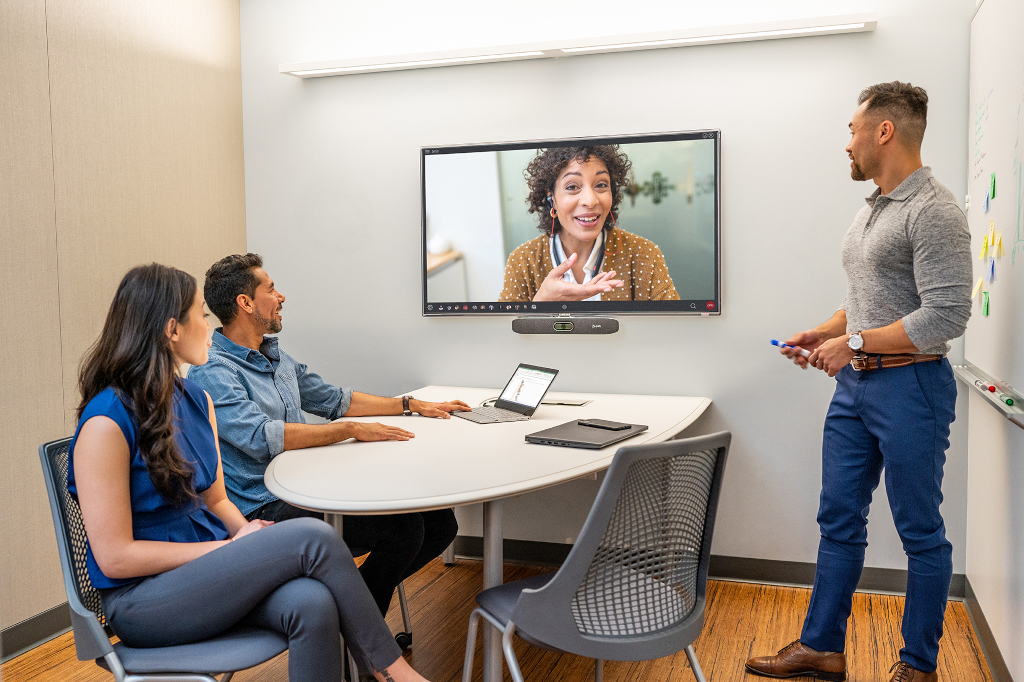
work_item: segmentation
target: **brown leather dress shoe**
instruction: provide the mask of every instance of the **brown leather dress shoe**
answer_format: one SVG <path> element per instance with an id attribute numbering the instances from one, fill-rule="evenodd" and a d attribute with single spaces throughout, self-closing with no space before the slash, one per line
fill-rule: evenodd
<path id="1" fill-rule="evenodd" d="M 893 673 L 890 682 L 937 682 L 938 676 L 936 671 L 928 673 L 920 671 L 903 661 L 898 661 L 890 668 L 890 673 Z"/>
<path id="2" fill-rule="evenodd" d="M 780 650 L 776 655 L 751 658 L 746 664 L 746 671 L 759 675 L 776 678 L 786 678 L 802 676 L 809 676 L 832 682 L 843 682 L 846 678 L 846 661 L 844 653 L 826 652 L 818 652 L 796 640 Z"/>

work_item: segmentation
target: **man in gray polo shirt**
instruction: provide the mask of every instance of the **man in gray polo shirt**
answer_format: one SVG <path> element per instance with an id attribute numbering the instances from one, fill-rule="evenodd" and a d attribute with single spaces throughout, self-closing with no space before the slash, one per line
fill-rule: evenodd
<path id="1" fill-rule="evenodd" d="M 845 641 L 853 594 L 863 569 L 868 509 L 883 468 L 892 515 L 908 558 L 908 584 L 902 628 L 904 645 L 891 671 L 893 682 L 930 682 L 936 679 L 937 654 L 952 571 L 951 551 L 940 512 L 942 474 L 956 397 L 955 379 L 945 355 L 948 341 L 963 334 L 970 313 L 971 259 L 968 223 L 951 193 L 921 163 L 920 149 L 925 129 L 928 99 L 924 89 L 893 81 L 864 89 L 850 125 L 851 139 L 847 147 L 853 180 L 873 180 L 878 187 L 858 213 L 843 242 L 842 257 L 848 279 L 847 296 L 841 308 L 826 323 L 792 336 L 783 352 L 801 367 L 813 366 L 837 378 L 837 387 L 826 417 L 823 441 L 822 487 L 818 517 L 821 534 L 813 593 L 800 638 L 772 656 L 754 657 L 745 664 L 748 672 L 773 677 L 812 676 L 837 682 L 846 679 Z M 799 353 L 801 347 L 813 351 L 806 360 Z"/>

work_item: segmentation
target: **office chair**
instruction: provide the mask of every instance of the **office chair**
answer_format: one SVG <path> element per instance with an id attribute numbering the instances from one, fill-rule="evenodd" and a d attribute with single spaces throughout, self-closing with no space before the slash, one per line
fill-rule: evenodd
<path id="1" fill-rule="evenodd" d="M 702 630 L 709 559 L 716 510 L 731 434 L 723 433 L 619 449 L 616 454 L 577 542 L 557 572 L 490 588 L 479 595 L 469 625 L 462 682 L 471 680 L 477 628 L 481 617 L 502 632 L 502 648 L 514 682 L 524 682 L 513 648 L 513 635 L 543 648 L 595 658 L 595 682 L 603 682 L 603 660 L 645 660 L 669 656 L 684 648 L 697 682 L 706 682 L 692 646 Z"/>
<path id="2" fill-rule="evenodd" d="M 91 584 L 86 567 L 86 536 L 79 506 L 67 490 L 68 448 L 71 438 L 66 438 L 41 445 L 39 451 L 56 533 L 58 547 L 71 616 L 78 660 L 93 660 L 114 675 L 116 682 L 217 682 L 215 675 L 223 673 L 220 682 L 228 682 L 234 672 L 261 664 L 287 650 L 287 639 L 277 632 L 249 627 L 236 627 L 215 638 L 191 644 L 156 648 L 132 648 L 121 643 L 111 644 L 102 610 L 99 592 Z"/>

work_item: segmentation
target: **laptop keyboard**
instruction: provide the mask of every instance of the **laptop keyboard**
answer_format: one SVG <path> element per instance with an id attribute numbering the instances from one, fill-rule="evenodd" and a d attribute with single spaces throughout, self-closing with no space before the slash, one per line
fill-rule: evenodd
<path id="1" fill-rule="evenodd" d="M 472 416 L 482 416 L 489 420 L 503 422 L 529 420 L 528 416 L 512 411 L 494 407 L 479 407 L 473 409 L 471 413 L 460 413 L 456 415 L 476 421 Z"/>

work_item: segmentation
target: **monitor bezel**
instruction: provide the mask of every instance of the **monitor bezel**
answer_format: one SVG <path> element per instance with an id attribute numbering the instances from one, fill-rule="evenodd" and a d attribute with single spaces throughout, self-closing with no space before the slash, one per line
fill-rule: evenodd
<path id="1" fill-rule="evenodd" d="M 421 316 L 426 317 L 479 316 L 549 317 L 554 316 L 618 316 L 622 315 L 718 317 L 722 312 L 721 267 L 721 129 L 701 129 L 694 130 L 500 142 L 426 146 L 420 148 L 421 226 Z M 623 144 L 682 140 L 687 139 L 713 139 L 715 144 L 714 261 L 714 300 L 646 301 L 502 302 L 492 301 L 428 302 L 427 275 L 426 195 L 425 161 L 428 156 L 455 153 L 496 151 L 591 144 Z"/>

